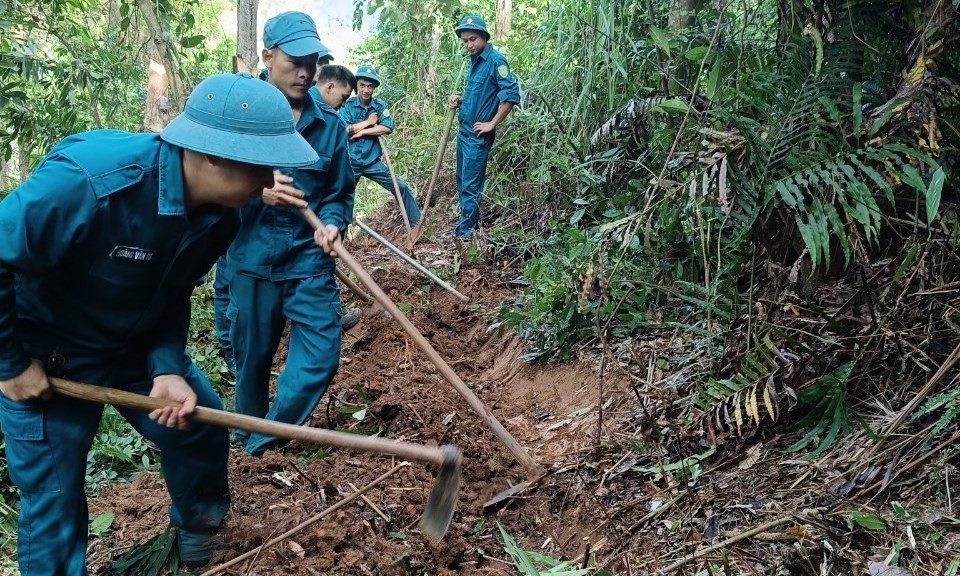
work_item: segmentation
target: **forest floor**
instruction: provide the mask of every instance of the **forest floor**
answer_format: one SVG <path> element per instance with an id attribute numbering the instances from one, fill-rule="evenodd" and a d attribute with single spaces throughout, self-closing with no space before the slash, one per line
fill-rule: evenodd
<path id="1" fill-rule="evenodd" d="M 546 571 L 552 560 L 568 560 L 592 574 L 602 567 L 612 574 L 864 574 L 893 576 L 955 573 L 960 541 L 949 493 L 960 493 L 953 465 L 944 465 L 944 485 L 933 491 L 924 480 L 900 487 L 897 495 L 859 501 L 855 511 L 830 488 L 843 480 L 841 461 L 851 455 L 842 450 L 813 463 L 782 452 L 793 440 L 769 433 L 712 447 L 709 434 L 687 430 L 666 416 L 681 399 L 670 389 L 670 374 L 651 362 L 642 362 L 644 375 L 632 377 L 615 362 L 601 363 L 600 349 L 584 348 L 576 361 L 558 365 L 525 363 L 520 339 L 498 328 L 497 314 L 503 302 L 516 296 L 515 271 L 490 260 L 482 246 L 476 261 L 464 261 L 449 238 L 440 234 L 419 241 L 415 256 L 471 298 L 466 305 L 412 270 L 362 232 L 347 246 L 432 345 L 533 458 L 549 474 L 497 508 L 484 510 L 484 502 L 528 476 L 504 445 L 417 348 L 398 323 L 376 306 L 368 306 L 362 322 L 344 335 L 340 372 L 308 424 L 430 445 L 456 444 L 463 452 L 463 465 L 459 499 L 450 529 L 438 544 L 427 543 L 416 527 L 434 482 L 436 468 L 413 462 L 367 491 L 368 504 L 358 499 L 266 548 L 260 545 L 305 522 L 397 465 L 396 459 L 367 453 L 320 449 L 295 442 L 257 459 L 234 447 L 229 461 L 233 504 L 223 532 L 226 542 L 206 571 L 254 550 L 255 554 L 218 572 L 237 575 L 516 574 L 519 563 L 509 553 L 500 526 Z M 113 558 L 162 531 L 167 523 L 167 497 L 160 477 L 144 473 L 132 484 L 112 484 L 90 500 L 91 518 L 108 511 L 116 514 L 111 534 L 91 541 L 90 574 L 108 575 Z M 654 339 L 636 346 L 640 360 L 669 356 L 684 350 L 683 334 L 672 339 Z M 403 240 L 395 217 L 380 214 L 369 225 L 399 243 Z M 892 512 L 888 501 L 898 499 L 909 518 Z M 893 518 L 880 527 L 864 526 L 873 517 Z M 344 288 L 344 299 L 356 306 L 357 298 Z M 283 370 L 283 348 L 275 369 Z"/>

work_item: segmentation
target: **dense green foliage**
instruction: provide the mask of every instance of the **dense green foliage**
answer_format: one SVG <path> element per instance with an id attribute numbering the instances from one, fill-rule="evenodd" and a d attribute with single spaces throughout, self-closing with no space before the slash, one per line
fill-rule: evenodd
<path id="1" fill-rule="evenodd" d="M 520 80 L 522 103 L 499 129 L 488 173 L 483 219 L 486 259 L 515 272 L 524 292 L 501 309 L 502 319 L 526 339 L 530 358 L 567 359 L 587 345 L 596 345 L 631 371 L 644 372 L 666 360 L 640 348 L 644 341 L 683 341 L 683 357 L 670 360 L 693 391 L 686 405 L 713 428 L 737 431 L 779 419 L 784 404 L 800 407 L 794 426 L 802 434 L 790 449 L 818 456 L 852 428 L 857 392 L 871 398 L 894 370 L 904 382 L 930 375 L 901 361 L 904 349 L 930 351 L 922 360 L 932 367 L 959 339 L 950 317 L 957 303 L 927 290 L 905 305 L 904 295 L 955 278 L 959 225 L 956 187 L 960 138 L 960 81 L 956 0 L 937 3 L 844 1 L 811 2 L 758 0 L 723 3 L 693 2 L 690 20 L 677 19 L 677 2 L 628 0 L 532 0 L 514 3 L 510 35 L 497 45 Z M 208 73 L 225 70 L 235 42 L 223 36 L 215 20 L 225 3 L 194 0 L 57 0 L 50 2 L 0 0 L 0 144 L 22 173 L 63 135 L 96 127 L 135 129 L 143 125 L 147 32 L 140 6 L 154 6 L 179 84 L 189 86 Z M 452 31 L 461 15 L 478 12 L 494 28 L 496 1 L 356 2 L 358 20 L 379 9 L 379 30 L 351 59 L 376 64 L 384 82 L 377 95 L 389 102 L 398 127 L 389 142 L 393 162 L 415 188 L 428 182 L 447 113 L 446 94 L 461 92 L 467 56 Z M 91 457 L 90 480 L 93 485 L 155 468 L 156 455 L 107 417 Z M 224 368 L 214 350 L 208 285 L 196 293 L 190 352 L 217 385 Z M 957 422 L 957 393 L 933 395 L 914 418 L 935 419 L 937 434 Z M 12 539 L 13 494 L 0 459 L 0 548 Z M 453 216 L 451 175 L 434 210 L 451 217 L 434 221 L 427 234 L 442 234 Z M 830 283 L 856 292 L 835 299 L 821 288 Z M 11 166 L 3 164 L 0 192 L 15 179 Z M 869 315 L 869 330 L 853 320 Z M 453 175 L 452 153 L 443 172 Z"/>
<path id="2" fill-rule="evenodd" d="M 211 73 L 229 70 L 229 57 L 235 52 L 236 39 L 225 37 L 217 19 L 230 3 L 223 1 L 176 0 L 142 3 L 132 0 L 84 0 L 24 1 L 2 0 L 0 4 L 0 137 L 4 160 L 10 160 L 14 147 L 33 165 L 54 144 L 66 135 L 96 128 L 137 130 L 141 128 L 146 94 L 147 44 L 151 34 L 140 6 L 151 6 L 156 12 L 163 37 L 172 39 L 167 44 L 177 85 L 190 86 Z M 174 110 L 179 103 L 171 101 Z"/>
<path id="3" fill-rule="evenodd" d="M 702 383 L 692 404 L 722 427 L 742 428 L 780 417 L 780 400 L 793 394 L 768 383 L 789 374 L 792 386 L 810 386 L 806 424 L 827 438 L 820 451 L 849 428 L 848 393 L 869 387 L 878 365 L 858 360 L 896 344 L 884 335 L 857 336 L 854 326 L 832 315 L 816 287 L 891 260 L 901 264 L 874 293 L 860 295 L 867 307 L 892 290 L 908 292 L 912 278 L 940 274 L 921 267 L 928 250 L 947 249 L 934 258 L 953 267 L 957 163 L 960 121 L 956 2 L 929 6 L 903 2 L 828 2 L 821 5 L 756 1 L 693 5 L 693 19 L 680 24 L 667 3 L 562 0 L 516 4 L 509 38 L 494 45 L 506 55 L 521 84 L 523 103 L 500 128 L 489 169 L 483 220 L 490 261 L 521 264 L 524 293 L 502 309 L 502 317 L 529 342 L 531 357 L 567 359 L 584 344 L 599 343 L 631 370 L 646 371 L 636 349 L 642 342 L 683 331 L 692 339 L 686 378 Z M 364 46 L 360 59 L 381 64 L 384 96 L 393 102 L 399 126 L 397 154 L 421 183 L 428 180 L 448 92 L 460 92 L 465 55 L 451 31 L 459 16 L 473 11 L 494 22 L 495 2 L 469 2 L 450 14 L 432 56 L 439 89 L 428 93 L 409 50 L 418 40 L 388 19 Z M 898 308 L 883 312 L 919 347 L 924 347 L 927 318 L 909 318 Z M 803 309 L 828 329 L 818 336 L 791 322 Z M 937 312 L 929 317 L 936 335 L 957 339 Z M 933 302 L 923 310 L 949 310 L 952 304 Z"/>

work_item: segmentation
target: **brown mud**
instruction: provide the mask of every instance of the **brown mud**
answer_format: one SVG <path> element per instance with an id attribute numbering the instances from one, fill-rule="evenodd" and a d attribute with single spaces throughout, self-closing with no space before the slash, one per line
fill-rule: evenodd
<path id="1" fill-rule="evenodd" d="M 447 232 L 420 239 L 415 256 L 472 299 L 467 305 L 428 281 L 361 232 L 346 246 L 446 361 L 549 475 L 494 510 L 484 510 L 483 503 L 527 477 L 503 444 L 417 348 L 398 323 L 377 306 L 367 306 L 363 320 L 344 336 L 339 374 L 308 424 L 430 445 L 456 444 L 464 455 L 459 501 L 448 534 L 437 544 L 428 543 L 416 528 L 437 471 L 418 462 L 402 469 L 366 493 L 369 503 L 358 500 L 269 547 L 260 546 L 310 519 L 393 467 L 396 459 L 379 455 L 325 449 L 294 443 L 256 459 L 233 447 L 229 464 L 233 504 L 223 532 L 226 542 L 206 571 L 254 550 L 256 554 L 220 572 L 235 575 L 371 575 L 516 574 L 518 570 L 505 547 L 500 525 L 525 550 L 580 566 L 604 567 L 612 574 L 872 574 L 897 543 L 888 532 L 860 529 L 850 523 L 850 505 L 836 494 L 851 451 L 807 463 L 782 451 L 797 439 L 768 432 L 741 437 L 729 431 L 697 430 L 695 423 L 673 419 L 684 405 L 682 373 L 674 374 L 660 362 L 688 351 L 682 334 L 637 339 L 626 362 L 596 346 L 584 345 L 576 361 L 560 365 L 524 363 L 522 341 L 500 328 L 497 314 L 503 302 L 514 298 L 516 270 L 507 270 L 481 247 L 479 260 L 464 261 Z M 109 575 L 112 559 L 163 530 L 168 523 L 166 493 L 158 476 L 143 474 L 132 484 L 112 484 L 90 501 L 91 515 L 115 513 L 111 534 L 91 541 L 90 574 Z M 960 553 L 960 533 L 950 512 L 949 494 L 960 493 L 957 473 L 947 476 L 946 497 L 934 493 L 921 476 L 906 479 L 892 496 L 937 530 L 903 550 L 901 565 L 923 566 L 931 574 L 941 574 Z M 398 245 L 404 243 L 399 216 L 382 214 L 368 224 Z M 860 511 L 883 515 L 890 505 L 871 499 Z M 344 300 L 355 307 L 359 300 L 344 287 Z M 281 345 L 276 369 L 281 371 L 285 348 Z M 689 459 L 704 456 L 703 466 Z"/>

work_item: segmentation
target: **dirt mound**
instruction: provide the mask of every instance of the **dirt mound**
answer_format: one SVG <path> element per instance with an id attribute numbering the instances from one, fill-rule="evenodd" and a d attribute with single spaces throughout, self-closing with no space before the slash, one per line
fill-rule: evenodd
<path id="1" fill-rule="evenodd" d="M 502 518 L 515 532 L 525 532 L 531 522 L 542 522 L 535 512 L 504 511 L 484 514 L 483 504 L 501 490 L 525 479 L 525 473 L 505 447 L 415 345 L 396 320 L 377 305 L 369 305 L 361 323 L 344 335 L 341 370 L 308 424 L 432 445 L 457 444 L 464 456 L 460 500 L 449 532 L 439 545 L 426 544 L 416 528 L 437 471 L 416 463 L 397 472 L 366 494 L 371 504 L 355 502 L 231 568 L 245 574 L 398 574 L 477 573 L 506 568 L 495 520 Z M 537 461 L 550 469 L 587 445 L 596 428 L 596 378 L 587 368 L 571 366 L 541 368 L 525 365 L 519 358 L 523 348 L 517 338 L 493 328 L 501 301 L 513 295 L 497 271 L 480 262 L 462 263 L 458 274 L 452 276 L 452 263 L 461 258 L 449 241 L 427 239 L 418 244 L 416 255 L 472 299 L 467 305 L 424 278 L 369 238 L 352 239 L 349 249 L 444 359 Z M 257 459 L 236 448 L 231 452 L 230 468 L 233 503 L 225 531 L 227 546 L 215 556 L 215 563 L 230 560 L 293 528 L 390 469 L 395 460 L 383 456 L 324 449 L 293 443 Z M 166 497 L 162 481 L 146 475 L 129 485 L 113 485 L 91 500 L 91 514 L 115 512 L 114 534 L 93 543 L 92 573 L 108 574 L 109 558 L 161 531 L 167 522 Z M 371 221 L 402 244 L 393 215 Z M 349 306 L 363 303 L 346 289 L 343 297 Z M 284 345 L 275 368 L 282 369 Z M 573 522 L 563 534 L 577 532 Z"/>

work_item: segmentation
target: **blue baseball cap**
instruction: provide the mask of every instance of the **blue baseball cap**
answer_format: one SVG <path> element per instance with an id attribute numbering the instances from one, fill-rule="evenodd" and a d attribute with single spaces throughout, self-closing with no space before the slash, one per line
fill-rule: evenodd
<path id="1" fill-rule="evenodd" d="M 206 79 L 196 86 L 187 101 L 183 112 L 171 121 L 161 133 L 161 138 L 171 144 L 196 152 L 254 165 L 278 167 L 302 167 L 318 161 L 318 154 L 296 130 L 290 104 L 277 88 L 246 73 L 216 75 Z"/>
<path id="2" fill-rule="evenodd" d="M 278 14 L 265 22 L 263 33 L 263 40 L 264 48 L 268 49 L 279 48 L 288 55 L 294 57 L 300 57 L 323 52 L 329 54 L 329 50 L 321 42 L 313 19 L 303 12 L 289 11 Z"/>
<path id="3" fill-rule="evenodd" d="M 373 66 L 367 65 L 363 65 L 358 68 L 355 74 L 356 78 L 361 79 L 361 78 L 369 80 L 374 82 L 375 86 L 379 86 L 381 83 L 376 70 Z"/>
<path id="4" fill-rule="evenodd" d="M 459 37 L 463 31 L 476 31 L 482 33 L 488 41 L 490 37 L 490 34 L 487 29 L 485 22 L 482 18 L 476 15 L 469 15 L 462 18 L 459 24 L 455 29 L 455 33 Z"/>
<path id="5" fill-rule="evenodd" d="M 327 58 L 331 61 L 335 59 L 331 53 L 328 47 L 321 42 L 320 44 L 321 48 L 318 54 L 318 61 Z"/>

